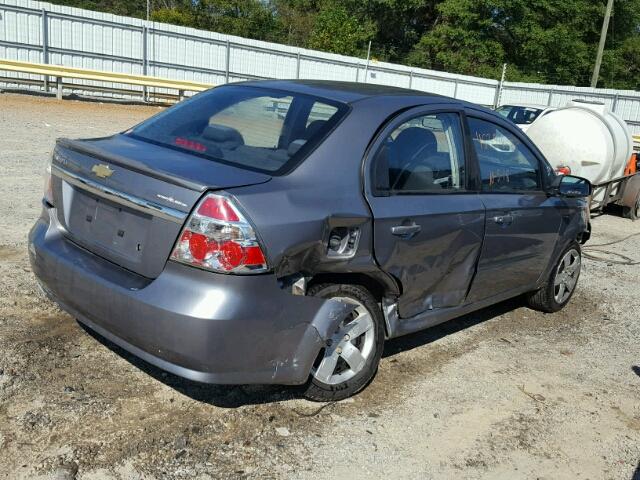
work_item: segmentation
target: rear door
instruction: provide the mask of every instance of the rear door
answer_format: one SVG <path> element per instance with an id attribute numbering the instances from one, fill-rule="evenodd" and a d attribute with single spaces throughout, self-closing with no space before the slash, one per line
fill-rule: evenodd
<path id="1" fill-rule="evenodd" d="M 470 136 L 480 173 L 481 183 L 480 198 L 486 209 L 486 233 L 476 277 L 469 295 L 469 301 L 473 302 L 534 285 L 547 265 L 554 250 L 562 220 L 557 198 L 548 196 L 545 191 L 545 184 L 549 174 L 547 165 L 540 160 L 515 128 L 493 122 L 494 118 L 481 112 L 469 111 L 467 117 Z"/>
<path id="2" fill-rule="evenodd" d="M 484 207 L 473 185 L 473 165 L 467 161 L 463 119 L 464 113 L 454 107 L 433 107 L 415 108 L 400 115 L 383 130 L 372 147 L 367 163 L 366 196 L 374 215 L 374 246 L 375 256 L 381 268 L 396 278 L 402 286 L 402 293 L 398 301 L 399 317 L 409 318 L 427 310 L 457 306 L 464 302 L 473 277 L 482 243 L 485 221 Z"/>

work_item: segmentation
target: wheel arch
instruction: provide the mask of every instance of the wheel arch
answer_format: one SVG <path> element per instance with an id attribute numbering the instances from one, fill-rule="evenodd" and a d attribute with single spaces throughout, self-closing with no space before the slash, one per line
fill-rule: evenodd
<path id="1" fill-rule="evenodd" d="M 338 273 L 332 272 L 330 273 L 319 273 L 312 276 L 308 281 L 307 286 L 307 290 L 315 285 L 324 283 L 360 285 L 370 291 L 377 301 L 381 302 L 384 297 L 388 295 L 397 295 L 399 292 L 398 287 L 391 279 L 381 276 L 364 273 Z"/>

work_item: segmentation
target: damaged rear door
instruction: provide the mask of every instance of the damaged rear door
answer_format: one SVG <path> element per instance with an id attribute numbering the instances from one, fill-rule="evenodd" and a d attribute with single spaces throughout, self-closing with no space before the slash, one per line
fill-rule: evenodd
<path id="1" fill-rule="evenodd" d="M 415 108 L 400 115 L 384 129 L 371 150 L 372 156 L 369 162 L 370 180 L 366 195 L 374 217 L 374 246 L 375 256 L 381 268 L 396 278 L 402 286 L 402 293 L 398 300 L 399 317 L 410 318 L 428 310 L 463 305 L 474 276 L 485 229 L 485 209 L 476 191 L 474 165 L 466 160 L 463 113 L 454 107 L 431 106 Z"/>

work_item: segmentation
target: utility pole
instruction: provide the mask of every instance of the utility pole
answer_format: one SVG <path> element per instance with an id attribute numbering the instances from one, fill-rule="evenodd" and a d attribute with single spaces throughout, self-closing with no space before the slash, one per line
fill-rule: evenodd
<path id="1" fill-rule="evenodd" d="M 604 48 L 605 46 L 609 23 L 613 7 L 614 0 L 608 0 L 607 6 L 606 10 L 599 43 L 597 54 L 596 61 L 591 82 L 591 87 L 594 88 L 597 86 Z"/>
<path id="2" fill-rule="evenodd" d="M 143 28 L 143 48 L 144 52 L 143 57 L 143 67 L 144 75 L 149 75 L 148 43 L 148 25 L 145 25 Z M 149 99 L 149 92 L 146 84 L 143 88 L 143 101 L 148 103 Z M 150 18 L 150 0 L 146 0 L 146 20 L 148 24 Z M 154 42 L 154 54 L 155 52 L 155 40 Z"/>
<path id="3" fill-rule="evenodd" d="M 504 63 L 503 65 L 500 83 L 499 84 L 498 89 L 495 96 L 494 103 L 494 108 L 496 108 L 500 105 L 503 88 L 506 77 L 507 67 L 507 63 Z"/>
<path id="4" fill-rule="evenodd" d="M 371 46 L 372 43 L 370 39 L 368 46 L 367 57 L 364 75 L 364 83 L 367 83 L 368 79 L 368 72 L 370 60 Z"/>

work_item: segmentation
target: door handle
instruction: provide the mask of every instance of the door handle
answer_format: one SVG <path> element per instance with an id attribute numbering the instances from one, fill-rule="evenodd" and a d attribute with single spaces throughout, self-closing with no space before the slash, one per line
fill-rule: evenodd
<path id="1" fill-rule="evenodd" d="M 496 224 L 503 225 L 510 225 L 513 221 L 514 219 L 512 215 L 501 215 L 493 217 L 493 219 Z"/>
<path id="2" fill-rule="evenodd" d="M 421 226 L 415 223 L 411 225 L 403 225 L 395 226 L 391 227 L 391 232 L 393 235 L 405 238 L 410 238 L 412 237 L 421 231 Z"/>

